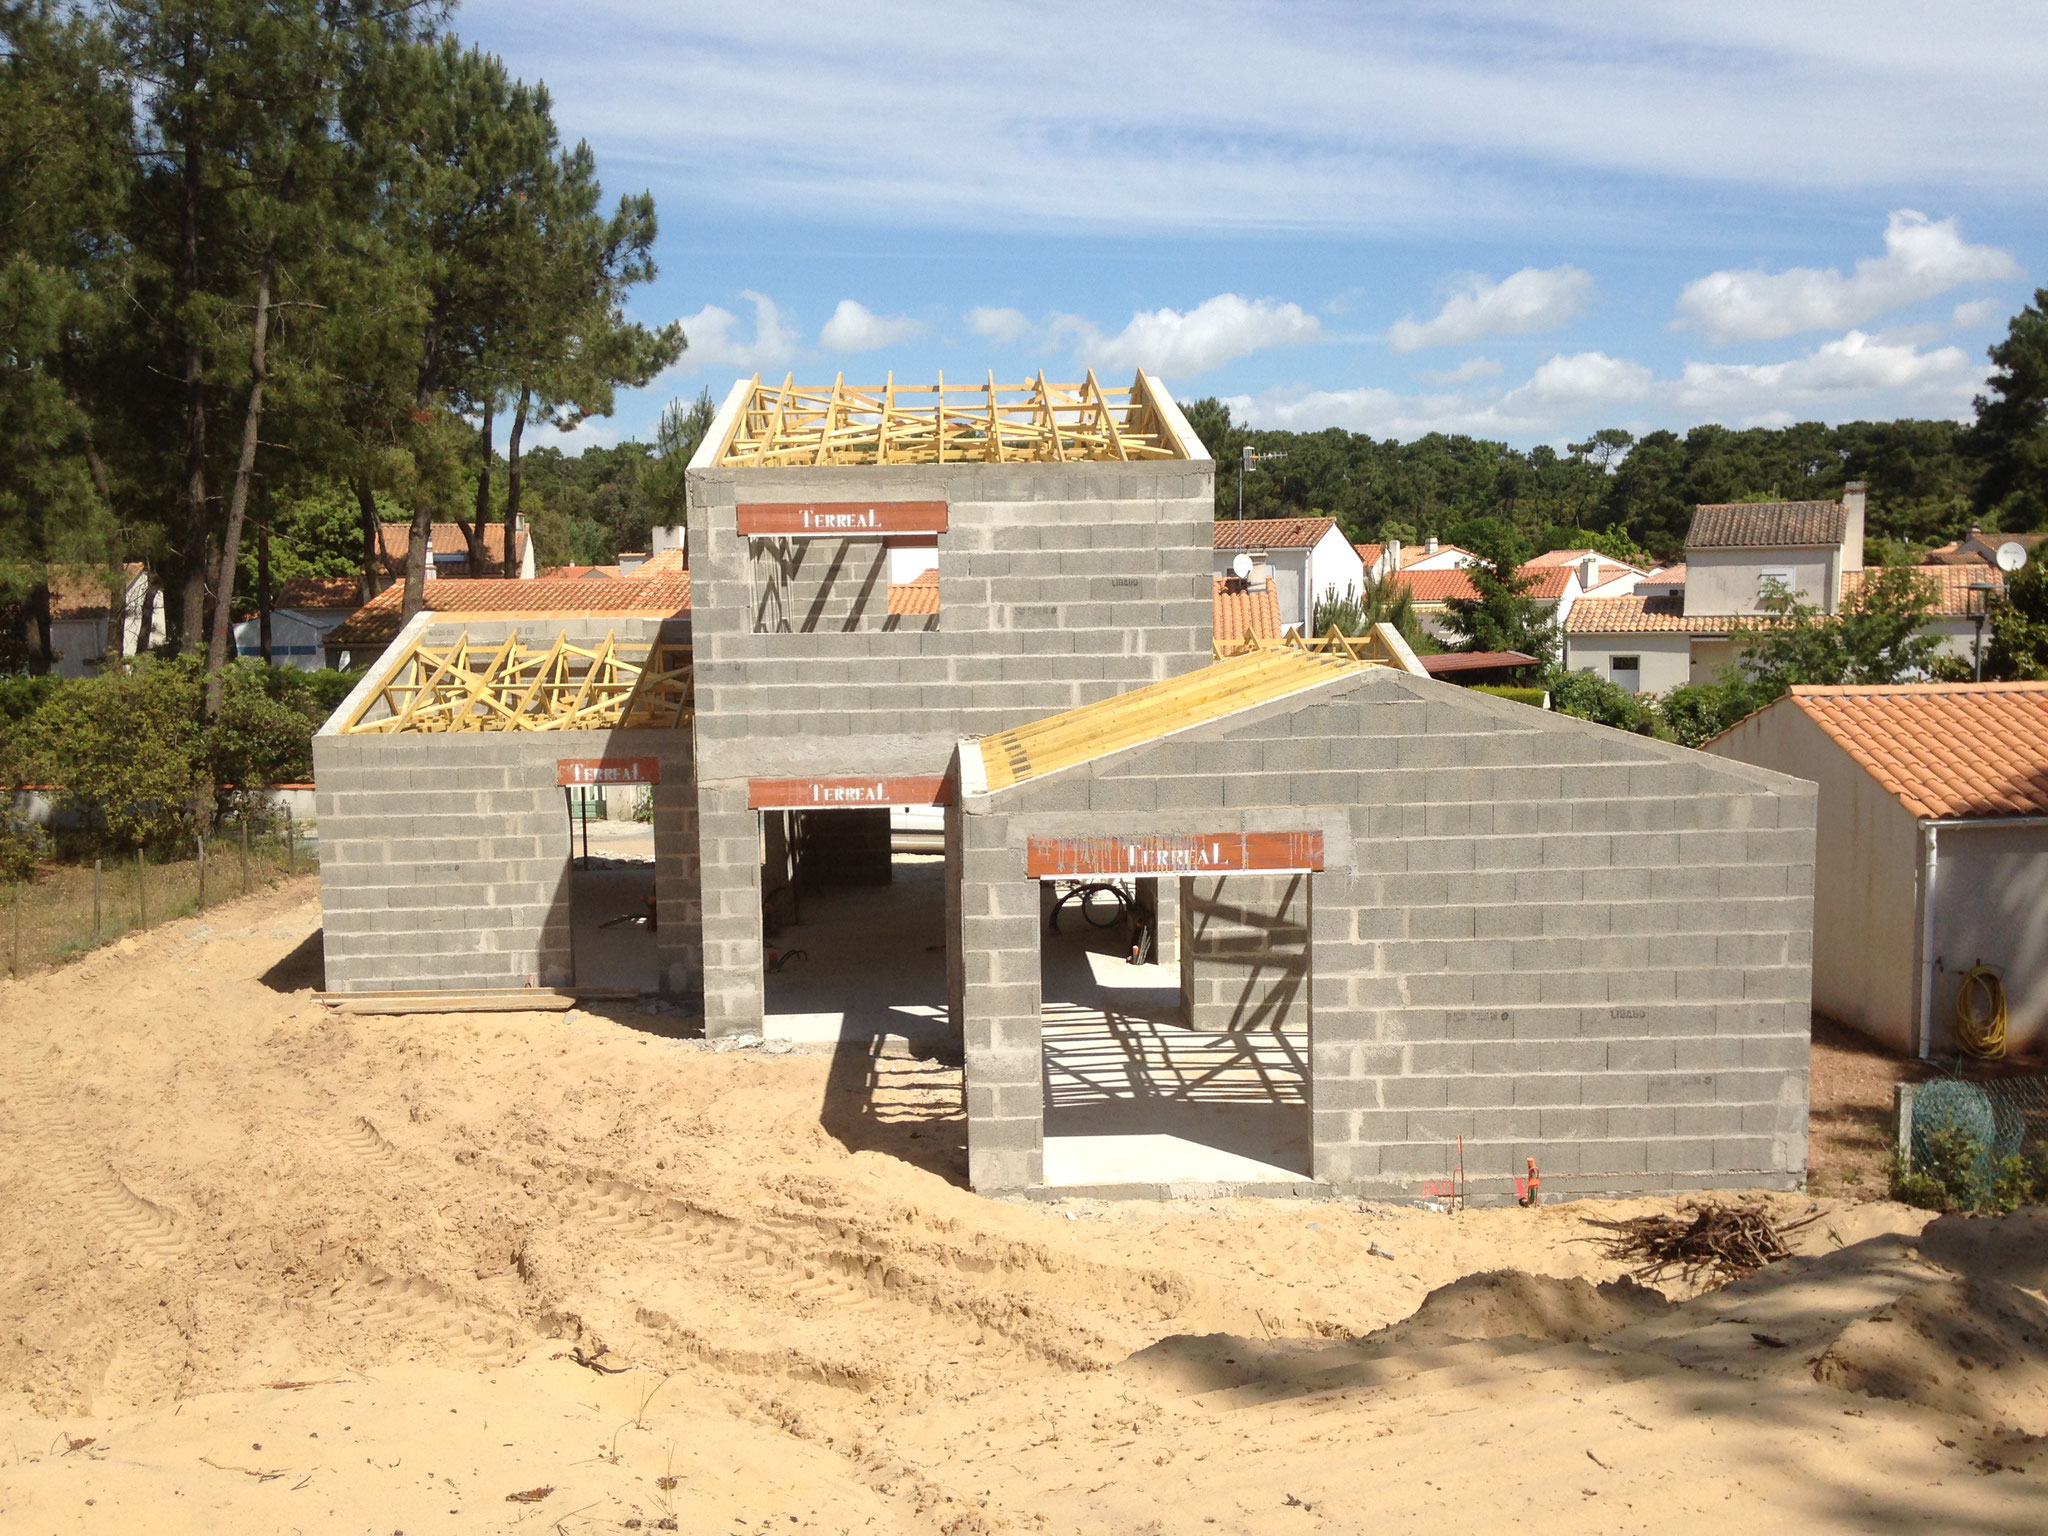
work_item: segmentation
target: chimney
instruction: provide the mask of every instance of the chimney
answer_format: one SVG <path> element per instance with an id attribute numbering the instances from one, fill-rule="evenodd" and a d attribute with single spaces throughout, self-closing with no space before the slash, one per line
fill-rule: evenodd
<path id="1" fill-rule="evenodd" d="M 1398 539 L 1385 541 L 1382 556 L 1382 576 L 1398 573 L 1401 567 L 1402 544 Z"/>
<path id="2" fill-rule="evenodd" d="M 1439 545 L 1437 535 L 1431 534 L 1426 538 L 1425 547 L 1425 554 L 1432 557 L 1438 553 Z"/>
<path id="3" fill-rule="evenodd" d="M 1862 481 L 1851 481 L 1844 485 L 1841 500 L 1845 513 L 1842 571 L 1861 571 L 1864 567 L 1864 553 L 1866 498 L 1867 485 Z"/>
<path id="4" fill-rule="evenodd" d="M 649 555 L 644 552 L 621 552 L 617 560 L 621 576 L 630 574 L 649 559 Z"/>
<path id="5" fill-rule="evenodd" d="M 651 530 L 651 553 L 660 553 L 670 549 L 683 549 L 685 544 L 685 527 L 681 525 L 656 525 Z"/>
<path id="6" fill-rule="evenodd" d="M 1580 562 L 1579 578 L 1582 591 L 1590 591 L 1598 582 L 1599 559 L 1595 554 L 1586 554 Z"/>
<path id="7" fill-rule="evenodd" d="M 1262 592 L 1267 589 L 1270 578 L 1270 570 L 1267 553 L 1263 551 L 1258 551 L 1251 554 L 1252 567 L 1247 580 L 1247 591 Z"/>

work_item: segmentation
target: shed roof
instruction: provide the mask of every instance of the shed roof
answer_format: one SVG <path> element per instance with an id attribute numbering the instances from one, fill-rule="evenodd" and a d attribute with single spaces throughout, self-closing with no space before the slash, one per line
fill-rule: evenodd
<path id="1" fill-rule="evenodd" d="M 1931 819 L 2048 815 L 2048 681 L 1793 688 L 1788 698 L 1770 707 L 1802 711 L 1916 817 Z"/>
<path id="2" fill-rule="evenodd" d="M 1311 689 L 1344 675 L 1363 672 L 1381 663 L 1353 659 L 1342 652 L 1291 647 L 1258 651 L 1212 662 L 1210 666 L 963 745 L 962 752 L 978 751 L 989 791 L 996 791 Z"/>
<path id="3" fill-rule="evenodd" d="M 1686 540 L 1687 550 L 1839 546 L 1845 534 L 1847 513 L 1840 501 L 1780 501 L 1759 503 L 1705 504 L 1697 506 Z"/>
<path id="4" fill-rule="evenodd" d="M 1426 673 L 1432 677 L 1478 670 L 1501 670 L 1542 665 L 1538 657 L 1514 651 L 1476 651 L 1472 652 L 1450 652 L 1423 656 L 1419 659 Z"/>

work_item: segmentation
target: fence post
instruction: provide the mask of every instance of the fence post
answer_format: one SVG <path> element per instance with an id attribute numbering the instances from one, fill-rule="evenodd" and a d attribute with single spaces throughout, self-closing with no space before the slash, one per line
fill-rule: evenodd
<path id="1" fill-rule="evenodd" d="M 197 909 L 203 913 L 206 905 L 206 841 L 203 834 L 196 837 L 198 872 L 198 884 Z"/>
<path id="2" fill-rule="evenodd" d="M 99 947 L 103 941 L 102 910 L 102 860 L 96 857 L 94 863 L 93 900 L 94 924 L 94 947 Z"/>
<path id="3" fill-rule="evenodd" d="M 143 849 L 138 846 L 136 853 L 138 877 L 137 889 L 138 929 L 147 930 L 146 888 L 146 862 Z"/>
<path id="4" fill-rule="evenodd" d="M 291 808 L 288 804 L 285 808 L 287 851 L 287 872 L 288 878 L 295 875 L 295 822 Z"/>
<path id="5" fill-rule="evenodd" d="M 14 888 L 12 949 L 10 963 L 10 976 L 19 976 L 21 967 L 22 921 L 22 893 L 25 882 L 18 882 Z"/>
<path id="6" fill-rule="evenodd" d="M 1897 1120 L 1897 1138 L 1898 1154 L 1903 1164 L 1910 1169 L 1913 1152 L 1914 1122 L 1914 1102 L 1917 1084 L 1902 1082 L 1895 1085 L 1895 1100 Z"/>
<path id="7" fill-rule="evenodd" d="M 250 892 L 249 837 L 248 819 L 245 813 L 239 823 L 239 835 L 242 893 L 246 896 Z"/>

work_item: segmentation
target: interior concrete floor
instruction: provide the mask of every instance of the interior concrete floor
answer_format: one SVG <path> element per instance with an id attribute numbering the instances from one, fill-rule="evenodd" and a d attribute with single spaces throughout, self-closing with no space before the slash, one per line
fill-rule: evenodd
<path id="1" fill-rule="evenodd" d="M 580 986 L 619 986 L 652 993 L 659 987 L 659 962 L 646 899 L 654 890 L 654 842 L 652 825 L 646 823 L 593 821 L 589 826 L 589 859 L 585 865 L 582 830 L 578 828 L 571 878 L 571 912 L 576 984 Z"/>
<path id="2" fill-rule="evenodd" d="M 1181 1003 L 1179 965 L 1130 965 L 1128 929 L 1090 927 L 1070 904 L 1061 915 L 1061 933 L 1045 933 L 1042 971 L 1045 1116 L 1044 1169 L 1047 1183 L 1056 1186 L 1211 1183 L 1286 1183 L 1308 1179 L 1310 1160 L 1306 1035 L 1268 1029 L 1216 1034 L 1189 1029 Z"/>
<path id="3" fill-rule="evenodd" d="M 765 977 L 764 1036 L 811 1043 L 870 1044 L 889 1037 L 921 1043 L 944 1038 L 949 1034 L 946 993 L 943 855 L 896 853 L 892 859 L 892 883 L 882 886 L 813 889 L 801 896 L 797 923 L 787 924 L 765 942 L 769 969 Z"/>

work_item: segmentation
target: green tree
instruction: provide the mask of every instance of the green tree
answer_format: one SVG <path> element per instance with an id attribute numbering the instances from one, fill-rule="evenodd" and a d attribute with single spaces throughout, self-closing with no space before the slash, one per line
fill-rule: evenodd
<path id="1" fill-rule="evenodd" d="M 1926 632 L 1926 622 L 1939 596 L 1933 583 L 1909 567 L 1868 571 L 1861 587 L 1831 616 L 1780 587 L 1766 597 L 1764 616 L 1739 627 L 1745 640 L 1740 666 L 1761 691 L 1760 703 L 1776 698 L 1795 685 L 1886 685 L 1924 675 L 1940 644 L 1939 637 Z"/>
<path id="2" fill-rule="evenodd" d="M 1548 668 L 1557 656 L 1558 636 L 1553 612 L 1526 595 L 1537 579 L 1521 571 L 1528 554 L 1513 529 L 1500 520 L 1478 520 L 1460 528 L 1461 543 L 1477 557 L 1477 563 L 1464 568 L 1477 594 L 1472 598 L 1453 598 L 1447 605 L 1446 627 L 1458 638 L 1454 649 L 1469 651 L 1514 651 L 1535 657 Z"/>
<path id="3" fill-rule="evenodd" d="M 1989 379 L 1990 395 L 1975 398 L 1976 422 L 1970 446 L 1983 467 L 1975 498 L 1978 512 L 2007 530 L 2028 530 L 2048 524 L 2048 288 L 2042 288 L 2011 320 L 2007 337 L 1988 351 L 1996 370 Z"/>
<path id="4" fill-rule="evenodd" d="M 1553 710 L 1642 735 L 1658 735 L 1659 717 L 1650 702 L 1629 693 L 1611 681 L 1589 671 L 1566 671 L 1552 666 L 1544 675 L 1543 686 L 1550 692 Z"/>
<path id="5" fill-rule="evenodd" d="M 2048 680 L 2048 565 L 2037 559 L 2008 576 L 2004 593 L 1993 595 L 1989 600 L 1984 675 L 1986 679 L 2035 681 Z"/>

